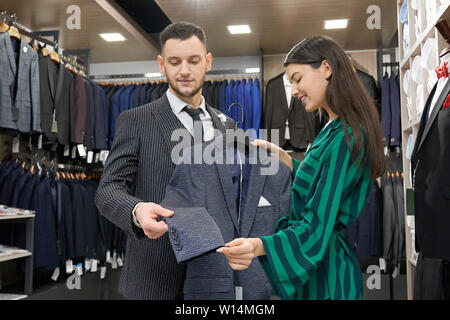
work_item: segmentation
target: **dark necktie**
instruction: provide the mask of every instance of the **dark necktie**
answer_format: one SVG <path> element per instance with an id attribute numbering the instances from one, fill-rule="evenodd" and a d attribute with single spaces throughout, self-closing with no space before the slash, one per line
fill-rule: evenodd
<path id="1" fill-rule="evenodd" d="M 203 126 L 202 122 L 200 118 L 200 114 L 202 111 L 203 110 L 199 108 L 195 108 L 191 106 L 187 105 L 188 106 L 185 106 L 183 110 L 193 119 L 193 123 L 194 137 L 196 137 L 195 133 L 196 134 L 197 132 L 195 131 L 196 125 L 195 126 L 196 122 L 197 122 L 200 129 L 199 136 L 201 137 L 201 141 L 204 141 L 203 134 Z"/>

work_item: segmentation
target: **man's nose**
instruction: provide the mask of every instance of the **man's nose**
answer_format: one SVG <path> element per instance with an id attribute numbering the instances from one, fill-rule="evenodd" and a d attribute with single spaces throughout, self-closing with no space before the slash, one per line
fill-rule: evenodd
<path id="1" fill-rule="evenodd" d="M 187 61 L 183 61 L 181 64 L 180 74 L 184 76 L 186 76 L 190 74 L 189 63 L 188 65 Z"/>

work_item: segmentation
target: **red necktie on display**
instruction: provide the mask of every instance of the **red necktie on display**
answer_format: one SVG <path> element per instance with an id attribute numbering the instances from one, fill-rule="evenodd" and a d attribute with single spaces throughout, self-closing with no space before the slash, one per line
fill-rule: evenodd
<path id="1" fill-rule="evenodd" d="M 439 80 L 442 76 L 443 77 L 447 78 L 449 75 L 447 66 L 448 62 L 444 62 L 441 64 L 442 65 L 437 67 L 436 66 L 435 71 L 437 75 L 437 77 Z"/>

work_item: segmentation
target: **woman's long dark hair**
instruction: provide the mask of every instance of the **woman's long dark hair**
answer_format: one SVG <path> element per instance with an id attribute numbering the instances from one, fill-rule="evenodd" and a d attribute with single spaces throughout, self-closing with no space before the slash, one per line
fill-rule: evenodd
<path id="1" fill-rule="evenodd" d="M 351 158 L 355 164 L 360 164 L 362 169 L 369 161 L 370 177 L 376 178 L 384 174 L 385 168 L 385 159 L 383 151 L 381 124 L 377 110 L 344 51 L 335 41 L 328 37 L 322 36 L 313 36 L 305 39 L 294 47 L 287 55 L 284 66 L 291 64 L 307 64 L 316 69 L 322 64 L 323 60 L 327 60 L 332 70 L 332 74 L 328 80 L 326 92 L 326 101 L 332 112 L 338 115 L 344 127 L 347 144 L 350 150 L 350 138 L 348 130 L 348 124 L 352 128 L 353 140 L 353 147 L 351 151 Z"/>

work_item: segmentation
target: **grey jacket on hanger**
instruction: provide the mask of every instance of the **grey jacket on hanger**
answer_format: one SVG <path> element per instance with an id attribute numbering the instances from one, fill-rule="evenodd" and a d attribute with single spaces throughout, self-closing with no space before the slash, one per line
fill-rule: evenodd
<path id="1" fill-rule="evenodd" d="M 186 264 L 186 275 L 184 283 L 184 299 L 235 299 L 235 286 L 243 287 L 243 299 L 261 300 L 270 298 L 273 293 L 271 286 L 258 260 L 254 259 L 249 268 L 242 271 L 233 271 L 224 255 L 214 251 L 218 246 L 223 245 L 214 225 L 218 226 L 225 243 L 239 237 L 253 238 L 272 234 L 277 221 L 289 212 L 291 199 L 291 173 L 288 167 L 281 163 L 276 174 L 264 175 L 264 170 L 274 161 L 278 161 L 264 153 L 252 165 L 245 203 L 242 204 L 239 218 L 230 168 L 225 160 L 226 154 L 219 144 L 214 144 L 214 154 L 216 159 L 223 156 L 223 164 L 187 164 L 195 158 L 188 148 L 184 153 L 183 162 L 176 167 L 161 205 L 171 209 L 175 212 L 174 218 L 167 220 L 170 228 L 169 234 L 174 252 L 179 261 L 189 258 Z M 204 218 L 205 214 L 209 214 L 213 221 Z M 210 144 L 205 144 L 202 148 L 208 148 Z M 172 225 L 171 219 L 178 220 Z M 197 219 L 193 212 L 198 212 Z M 184 215 L 190 218 L 179 218 Z"/>
<path id="2" fill-rule="evenodd" d="M 34 49 L 26 43 L 23 37 L 20 41 L 20 45 L 18 54 L 19 58 L 17 63 L 8 31 L 0 34 L 0 72 L 2 79 L 2 89 L 0 115 L 0 127 L 5 128 L 12 129 L 27 133 L 36 132 L 41 132 L 40 105 L 39 66 L 38 55 Z"/>

